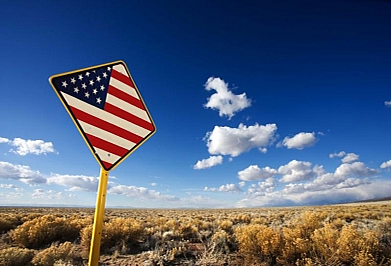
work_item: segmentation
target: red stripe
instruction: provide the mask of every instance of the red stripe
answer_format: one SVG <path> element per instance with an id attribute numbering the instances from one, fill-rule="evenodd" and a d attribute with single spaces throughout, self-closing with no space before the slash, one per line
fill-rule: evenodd
<path id="1" fill-rule="evenodd" d="M 134 124 L 144 128 L 148 130 L 153 131 L 154 130 L 154 126 L 150 123 L 132 114 L 127 112 L 122 109 L 115 106 L 107 102 L 106 103 L 104 109 L 106 111 L 124 119 Z"/>
<path id="2" fill-rule="evenodd" d="M 111 77 L 116 79 L 132 87 L 132 88 L 136 88 L 135 87 L 133 83 L 130 78 L 130 77 L 127 76 L 113 69 L 111 75 Z"/>
<path id="3" fill-rule="evenodd" d="M 142 102 L 142 101 L 119 89 L 111 85 L 109 85 L 108 93 L 126 102 L 139 108 L 143 110 L 145 110 L 145 108 Z"/>
<path id="4" fill-rule="evenodd" d="M 89 141 L 90 141 L 91 145 L 97 148 L 104 150 L 108 152 L 116 155 L 120 157 L 121 157 L 127 153 L 129 151 L 128 150 L 121 147 L 112 143 L 92 135 L 86 133 L 86 136 Z"/>
<path id="5" fill-rule="evenodd" d="M 70 106 L 71 109 L 76 118 L 77 119 L 83 121 L 87 123 L 95 126 L 101 129 L 109 132 L 126 139 L 132 142 L 137 144 L 143 140 L 143 138 L 133 133 L 126 130 L 115 125 L 98 118 L 87 113 L 74 107 Z"/>
<path id="6" fill-rule="evenodd" d="M 113 164 L 103 161 L 102 162 L 102 163 L 104 166 L 107 171 L 112 165 Z"/>

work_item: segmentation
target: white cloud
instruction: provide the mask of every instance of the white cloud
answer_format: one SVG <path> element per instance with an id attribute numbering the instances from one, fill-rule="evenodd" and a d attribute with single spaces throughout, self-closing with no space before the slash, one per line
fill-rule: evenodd
<path id="1" fill-rule="evenodd" d="M 56 151 L 54 150 L 52 142 L 45 142 L 42 140 L 27 140 L 19 138 L 15 138 L 12 140 L 10 140 L 6 138 L 0 137 L 0 143 L 6 143 L 14 147 L 16 147 L 16 151 L 12 149 L 9 151 L 19 155 L 24 156 L 28 154 L 33 154 L 37 155 L 51 153 L 55 153 Z"/>
<path id="2" fill-rule="evenodd" d="M 207 159 L 204 159 L 200 161 L 197 162 L 193 167 L 193 169 L 197 169 L 198 170 L 203 169 L 210 168 L 217 165 L 222 164 L 223 160 L 223 157 L 221 156 L 211 156 Z"/>
<path id="3" fill-rule="evenodd" d="M 67 187 L 71 187 L 67 190 L 72 191 L 90 191 L 92 192 L 97 191 L 98 182 L 98 178 L 97 177 L 78 175 L 69 175 L 53 174 L 52 176 L 47 179 L 47 183 L 50 184 L 54 184 L 63 186 Z"/>
<path id="4" fill-rule="evenodd" d="M 344 151 L 342 151 L 338 153 L 329 154 L 330 159 L 331 158 L 333 158 L 337 157 L 342 158 L 341 161 L 343 163 L 350 163 L 358 160 L 360 156 L 354 153 L 347 153 Z"/>
<path id="5" fill-rule="evenodd" d="M 0 179 L 7 179 L 18 180 L 24 183 L 29 184 L 35 184 L 46 183 L 46 178 L 38 171 L 31 170 L 29 166 L 21 165 L 17 165 L 7 162 L 0 161 Z"/>
<path id="6" fill-rule="evenodd" d="M 15 185 L 11 184 L 0 184 L 0 188 L 12 189 L 16 189 L 17 187 Z"/>
<path id="7" fill-rule="evenodd" d="M 330 204 L 377 198 L 389 196 L 389 191 L 391 191 L 391 181 L 387 181 L 375 180 L 371 182 L 367 178 L 361 179 L 350 178 L 336 185 L 332 186 L 324 187 L 320 189 L 310 183 L 302 184 L 287 184 L 285 189 L 276 191 L 261 193 L 256 193 L 252 194 L 235 204 L 238 207 L 278 206 L 301 205 Z"/>
<path id="8" fill-rule="evenodd" d="M 280 179 L 280 182 L 285 182 L 283 183 L 291 182 L 295 182 L 304 180 L 308 180 L 315 176 L 316 174 L 311 168 L 311 163 L 309 162 L 293 160 L 287 164 L 279 167 L 278 172 L 280 174 L 284 176 Z"/>
<path id="9" fill-rule="evenodd" d="M 285 137 L 281 144 L 289 149 L 298 149 L 300 150 L 306 147 L 309 147 L 314 145 L 317 140 L 314 132 L 310 133 L 301 132 L 301 133 L 296 134 L 295 136 L 291 138 L 289 137 Z"/>
<path id="10" fill-rule="evenodd" d="M 249 196 L 250 197 L 257 197 L 261 195 L 265 195 L 266 193 L 270 193 L 274 191 L 277 186 L 277 184 L 274 179 L 275 178 L 267 178 L 266 180 L 262 182 L 258 182 L 258 184 L 251 184 L 248 189 L 247 193 Z"/>
<path id="11" fill-rule="evenodd" d="M 349 153 L 343 158 L 341 159 L 342 163 L 350 163 L 358 160 L 359 159 L 359 155 L 358 155 L 354 153 Z"/>
<path id="12" fill-rule="evenodd" d="M 225 83 L 223 79 L 211 77 L 207 81 L 204 88 L 209 91 L 213 90 L 217 91 L 208 99 L 208 102 L 204 106 L 208 108 L 214 109 L 219 111 L 219 117 L 227 116 L 230 120 L 235 113 L 244 109 L 251 106 L 251 100 L 246 97 L 246 93 L 240 94 L 241 95 L 236 95 L 231 92 L 228 87 L 228 83 Z"/>
<path id="13" fill-rule="evenodd" d="M 391 160 L 388 161 L 384 162 L 383 162 L 380 167 L 380 168 L 384 169 L 385 168 L 390 168 L 391 166 Z"/>
<path id="14" fill-rule="evenodd" d="M 346 155 L 346 152 L 344 151 L 342 151 L 338 153 L 329 154 L 330 159 L 331 158 L 338 157 L 342 157 Z"/>
<path id="15" fill-rule="evenodd" d="M 272 144 L 276 137 L 276 132 L 277 128 L 276 124 L 258 125 L 257 123 L 253 126 L 246 126 L 241 124 L 236 128 L 215 126 L 212 132 L 208 132 L 205 138 L 207 142 L 208 150 L 210 154 L 230 155 L 233 157 L 239 156 L 241 154 L 254 148 L 260 149 L 260 151 L 265 152 L 264 148 L 267 146 Z"/>
<path id="16" fill-rule="evenodd" d="M 390 107 L 391 107 L 391 99 L 390 101 L 386 101 L 384 102 L 385 106 Z"/>
<path id="17" fill-rule="evenodd" d="M 152 186 L 157 186 L 159 184 L 157 183 L 153 182 L 149 184 Z"/>
<path id="18" fill-rule="evenodd" d="M 0 143 L 9 143 L 10 141 L 10 140 L 6 138 L 0 137 Z"/>
<path id="19" fill-rule="evenodd" d="M 345 163 L 340 165 L 335 171 L 334 175 L 338 177 L 366 177 L 374 175 L 378 172 L 376 169 L 372 169 L 365 166 L 366 165 L 362 162 L 356 162 L 349 164 Z"/>
<path id="20" fill-rule="evenodd" d="M 148 199 L 153 200 L 178 201 L 177 197 L 166 195 L 161 194 L 161 193 L 154 190 L 150 190 L 144 187 L 128 186 L 123 185 L 119 185 L 117 186 L 111 187 L 108 191 L 108 193 L 113 194 L 124 195 L 128 197 L 133 197 L 138 198 L 144 200 Z"/>
<path id="21" fill-rule="evenodd" d="M 273 169 L 269 167 L 268 166 L 261 169 L 256 165 L 250 165 L 249 167 L 243 170 L 238 172 L 238 177 L 240 180 L 247 181 L 252 181 L 256 180 L 265 179 L 272 177 L 278 173 L 277 170 Z"/>
<path id="22" fill-rule="evenodd" d="M 238 185 L 234 184 L 225 184 L 227 185 L 222 185 L 218 188 L 212 188 L 206 187 L 205 186 L 204 191 L 219 192 L 231 192 L 235 193 L 242 192 L 242 191 Z"/>
<path id="23" fill-rule="evenodd" d="M 22 156 L 24 156 L 28 154 L 34 154 L 38 155 L 42 154 L 53 153 L 55 152 L 52 142 L 45 142 L 42 140 L 26 140 L 19 138 L 15 138 L 14 140 L 10 142 L 10 145 L 17 147 L 16 151 L 12 150 L 11 151 Z"/>

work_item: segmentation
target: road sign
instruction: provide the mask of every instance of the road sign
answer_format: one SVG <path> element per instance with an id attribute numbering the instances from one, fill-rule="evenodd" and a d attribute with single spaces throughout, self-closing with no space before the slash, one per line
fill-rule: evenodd
<path id="1" fill-rule="evenodd" d="M 50 82 L 56 93 L 62 102 L 99 164 L 107 171 L 111 170 L 115 167 L 146 140 L 155 133 L 156 129 L 154 123 L 142 98 L 123 60 L 109 63 L 73 71 L 56 75 L 50 77 Z"/>
<path id="2" fill-rule="evenodd" d="M 108 179 L 108 171 L 114 168 L 147 139 L 155 133 L 156 129 L 154 123 L 126 66 L 122 60 L 51 76 L 49 80 L 56 93 L 71 117 L 79 131 L 101 167 L 96 205 L 89 258 L 89 266 L 97 266 L 99 261 L 99 254 L 101 237 L 103 230 L 103 221 Z"/>

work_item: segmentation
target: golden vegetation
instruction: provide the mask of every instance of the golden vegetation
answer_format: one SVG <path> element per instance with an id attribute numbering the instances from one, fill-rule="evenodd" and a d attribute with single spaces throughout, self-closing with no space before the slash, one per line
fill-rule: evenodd
<path id="1" fill-rule="evenodd" d="M 369 205 L 341 206 L 217 210 L 133 210 L 107 209 L 101 243 L 101 265 L 332 265 L 391 265 L 391 206 L 386 204 Z M 94 210 L 89 209 L 19 208 L 1 208 L 0 213 L 0 231 L 2 235 L 0 239 L 0 265 L 86 265 L 90 246 Z"/>

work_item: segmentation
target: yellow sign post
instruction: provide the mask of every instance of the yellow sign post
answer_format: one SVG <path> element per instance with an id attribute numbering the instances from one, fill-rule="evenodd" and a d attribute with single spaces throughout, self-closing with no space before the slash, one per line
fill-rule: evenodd
<path id="1" fill-rule="evenodd" d="M 124 61 L 113 62 L 51 76 L 49 81 L 92 153 L 101 167 L 92 235 L 88 266 L 97 266 L 99 261 L 100 245 L 103 228 L 103 222 L 109 171 L 113 169 L 157 131 L 156 127 L 127 67 Z"/>
<path id="2" fill-rule="evenodd" d="M 98 190 L 96 204 L 94 219 L 94 223 L 92 232 L 90 249 L 89 260 L 88 266 L 94 266 L 98 265 L 99 260 L 100 248 L 100 244 L 102 235 L 105 205 L 107 189 L 108 177 L 109 172 L 102 168 L 101 167 L 100 176 Z"/>

